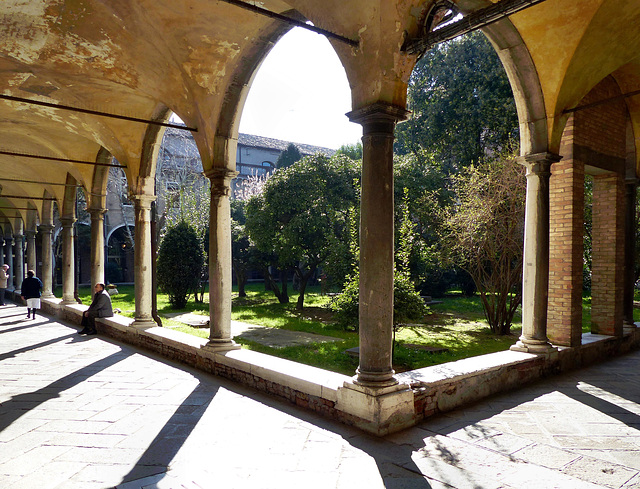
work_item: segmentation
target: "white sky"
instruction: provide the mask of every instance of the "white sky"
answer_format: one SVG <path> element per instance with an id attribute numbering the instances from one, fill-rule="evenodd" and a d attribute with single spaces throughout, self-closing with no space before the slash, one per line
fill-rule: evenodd
<path id="1" fill-rule="evenodd" d="M 240 120 L 240 132 L 336 149 L 345 144 L 357 144 L 362 136 L 361 126 L 350 122 L 344 113 L 351 111 L 350 92 L 345 72 L 335 52 L 324 36 L 299 28 L 294 28 L 276 44 L 259 69 L 251 88 Z"/>

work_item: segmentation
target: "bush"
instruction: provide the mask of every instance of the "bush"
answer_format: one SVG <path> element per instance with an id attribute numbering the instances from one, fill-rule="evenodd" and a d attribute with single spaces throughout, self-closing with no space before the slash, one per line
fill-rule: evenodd
<path id="1" fill-rule="evenodd" d="M 401 274 L 396 274 L 394 281 L 394 325 L 412 320 L 420 320 L 427 312 L 426 304 L 407 277 Z M 342 293 L 332 300 L 331 305 L 337 324 L 346 330 L 354 329 L 359 330 L 359 283 L 358 276 L 348 282 Z"/>
<path id="2" fill-rule="evenodd" d="M 189 294 L 197 289 L 204 261 L 204 256 L 201 243 L 194 228 L 186 222 L 182 222 L 168 229 L 158 251 L 157 268 L 157 275 L 158 285 L 169 297 L 169 301 L 173 308 L 180 309 L 185 307 Z"/>

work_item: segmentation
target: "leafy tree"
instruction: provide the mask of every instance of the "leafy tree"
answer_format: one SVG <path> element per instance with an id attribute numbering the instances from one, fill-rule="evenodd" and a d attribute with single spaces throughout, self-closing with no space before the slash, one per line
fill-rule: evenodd
<path id="1" fill-rule="evenodd" d="M 361 142 L 354 144 L 343 145 L 336 151 L 336 155 L 341 154 L 346 156 L 350 158 L 355 161 L 362 160 L 363 156 L 363 147 Z"/>
<path id="2" fill-rule="evenodd" d="M 204 261 L 204 256 L 201 242 L 194 228 L 188 223 L 184 221 L 168 229 L 158 251 L 157 272 L 158 286 L 169 295 L 169 301 L 173 308 L 182 310 L 185 306 L 189 295 L 197 287 Z"/>
<path id="3" fill-rule="evenodd" d="M 409 191 L 405 191 L 401 206 L 401 216 L 399 228 L 400 239 L 395 255 L 394 286 L 394 300 L 393 321 L 395 327 L 403 322 L 422 318 L 427 311 L 425 303 L 416 290 L 410 278 L 409 263 L 412 250 L 416 236 L 413 228 L 414 224 L 410 217 L 408 202 Z M 359 329 L 359 251 L 357 231 L 352 226 L 349 240 L 351 253 L 354 258 L 352 272 L 341 294 L 332 301 L 331 307 L 334 312 L 337 323 L 345 329 Z"/>
<path id="4" fill-rule="evenodd" d="M 302 155 L 296 145 L 291 142 L 286 149 L 281 153 L 276 162 L 276 168 L 279 169 L 283 168 L 287 168 L 291 166 L 297 162 L 302 159 Z"/>
<path id="5" fill-rule="evenodd" d="M 325 263 L 330 254 L 329 244 L 332 236 L 341 236 L 344 232 L 347 212 L 356 200 L 356 190 L 353 182 L 357 177 L 357 167 L 354 162 L 344 156 L 331 158 L 319 154 L 304 159 L 294 166 L 276 172 L 265 184 L 262 194 L 253 196 L 247 203 L 246 212 L 247 216 L 246 230 L 260 252 L 276 259 L 279 269 L 292 269 L 299 282 L 299 296 L 296 308 L 303 309 L 306 284 L 318 267 Z"/>
<path id="6" fill-rule="evenodd" d="M 253 248 L 245 228 L 246 219 L 245 210 L 245 202 L 240 200 L 233 200 L 231 203 L 231 223 L 232 245 L 232 264 L 238 286 L 238 291 L 239 297 L 246 297 L 245 286 L 247 282 L 253 256 Z"/>
<path id="7" fill-rule="evenodd" d="M 471 275 L 480 294 L 486 318 L 493 332 L 501 335 L 509 334 L 514 314 L 521 301 L 524 219 L 526 185 L 523 167 L 507 156 L 476 166 L 470 166 L 454 179 L 458 202 L 449 207 L 447 219 L 447 245 L 453 259 Z"/>
<path id="8" fill-rule="evenodd" d="M 409 121 L 396 126 L 396 151 L 400 154 L 413 153 L 418 156 L 423 148 L 435 153 L 436 159 L 443 163 L 447 172 L 453 172 L 474 162 L 478 163 L 486 157 L 506 146 L 509 141 L 516 139 L 518 128 L 517 116 L 512 92 L 505 72 L 495 51 L 481 32 L 474 32 L 434 47 L 416 64 L 410 80 L 408 92 L 408 104 L 413 113 Z"/>

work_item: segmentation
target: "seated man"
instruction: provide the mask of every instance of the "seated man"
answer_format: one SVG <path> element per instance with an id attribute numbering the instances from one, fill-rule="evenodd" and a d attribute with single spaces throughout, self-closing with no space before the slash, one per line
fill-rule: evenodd
<path id="1" fill-rule="evenodd" d="M 92 302 L 88 310 L 84 312 L 81 324 L 84 328 L 78 333 L 81 335 L 94 335 L 97 333 L 95 323 L 95 318 L 106 317 L 112 317 L 113 313 L 111 301 L 109 294 L 105 290 L 105 284 L 101 283 L 97 283 L 95 286 L 95 294 Z"/>

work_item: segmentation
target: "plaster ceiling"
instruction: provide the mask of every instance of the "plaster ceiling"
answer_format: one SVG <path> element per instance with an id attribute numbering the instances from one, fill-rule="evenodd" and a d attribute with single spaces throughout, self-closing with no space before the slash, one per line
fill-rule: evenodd
<path id="1" fill-rule="evenodd" d="M 198 129 L 194 135 L 203 159 L 203 168 L 233 166 L 234 146 L 242 104 L 259 63 L 289 25 L 218 0 L 3 0 L 0 15 L 0 94 L 145 119 L 164 120 L 174 111 L 189 125 Z M 582 97 L 605 76 L 616 72 L 625 92 L 639 89 L 640 0 L 550 0 L 512 16 L 506 22 L 517 32 L 534 66 L 528 73 L 538 76 L 544 115 L 547 120 L 547 149 L 556 149 L 564 122 L 561 111 L 577 105 Z M 421 18 L 432 2 L 413 0 L 266 0 L 256 3 L 270 11 L 312 21 L 314 25 L 359 42 L 358 48 L 331 39 L 349 77 L 354 109 L 379 101 L 405 107 L 407 82 L 416 59 L 400 51 L 406 35 L 416 36 Z M 95 162 L 99 149 L 105 148 L 123 164 L 131 184 L 145 171 L 143 147 L 149 132 L 146 124 L 0 100 L 0 150 Z M 88 190 L 93 184 L 94 166 L 0 156 L 0 173 L 4 178 L 33 180 L 36 184 L 1 181 L 2 194 L 31 196 L 33 207 L 43 207 L 37 199 L 46 190 L 60 202 L 65 187 L 36 183 L 41 182 L 65 183 L 68 172 Z M 459 0 L 458 4 L 465 12 L 488 5 L 480 0 Z M 26 207 L 22 201 L 0 198 L 0 206 Z M 636 112 L 638 102 L 635 98 L 628 106 Z"/>

